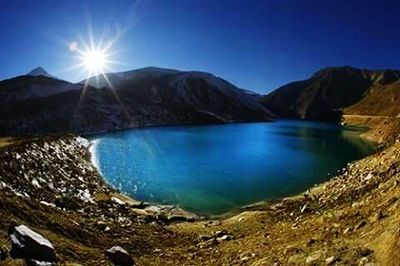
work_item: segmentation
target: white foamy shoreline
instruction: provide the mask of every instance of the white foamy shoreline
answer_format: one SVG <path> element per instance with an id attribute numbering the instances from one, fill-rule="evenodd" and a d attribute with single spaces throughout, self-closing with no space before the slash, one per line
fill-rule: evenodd
<path id="1" fill-rule="evenodd" d="M 90 159 L 93 166 L 94 166 L 101 176 L 103 176 L 103 173 L 101 172 L 99 159 L 96 152 L 97 145 L 99 144 L 100 140 L 88 140 L 90 144 L 89 149 L 88 149 L 90 153 Z"/>

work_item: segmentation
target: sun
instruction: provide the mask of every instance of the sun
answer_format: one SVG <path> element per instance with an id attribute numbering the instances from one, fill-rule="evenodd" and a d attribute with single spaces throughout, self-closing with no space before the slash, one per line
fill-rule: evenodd
<path id="1" fill-rule="evenodd" d="M 82 64 L 86 69 L 89 73 L 94 74 L 104 73 L 105 69 L 108 68 L 108 62 L 107 57 L 108 57 L 105 51 L 95 49 L 92 49 L 82 52 L 81 61 L 82 59 Z"/>
<path id="2" fill-rule="evenodd" d="M 82 73 L 86 71 L 86 79 L 95 76 L 104 75 L 107 71 L 112 71 L 112 65 L 117 63 L 109 58 L 113 54 L 110 50 L 112 47 L 113 42 L 111 41 L 106 45 L 102 46 L 102 42 L 95 44 L 91 37 L 90 37 L 90 43 L 88 44 L 82 41 L 79 43 L 75 41 L 69 43 L 68 46 L 70 52 L 75 54 L 74 58 L 78 63 L 70 68 L 72 69 L 77 68 L 82 68 Z"/>

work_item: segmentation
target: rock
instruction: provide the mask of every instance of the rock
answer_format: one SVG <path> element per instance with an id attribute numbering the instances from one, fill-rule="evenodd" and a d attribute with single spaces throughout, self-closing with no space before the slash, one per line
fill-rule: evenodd
<path id="1" fill-rule="evenodd" d="M 255 257 L 256 255 L 257 254 L 247 251 L 242 253 L 241 252 L 240 257 L 239 255 L 241 261 L 247 261 Z"/>
<path id="2" fill-rule="evenodd" d="M 151 206 L 146 207 L 145 210 L 151 213 L 160 213 L 161 211 L 161 207 L 159 206 L 153 205 L 149 205 Z"/>
<path id="3" fill-rule="evenodd" d="M 373 252 L 374 251 L 368 248 L 362 248 L 360 251 L 360 255 L 364 257 L 366 257 L 370 256 Z"/>
<path id="4" fill-rule="evenodd" d="M 96 224 L 96 226 L 99 230 L 103 231 L 108 227 L 106 223 L 102 221 L 98 221 Z"/>
<path id="5" fill-rule="evenodd" d="M 386 215 L 384 215 L 382 211 L 379 211 L 375 213 L 374 214 L 371 218 L 370 221 L 372 222 L 376 222 L 386 217 Z"/>
<path id="6" fill-rule="evenodd" d="M 373 178 L 373 177 L 372 173 L 370 173 L 363 179 L 366 181 L 367 181 Z"/>
<path id="7" fill-rule="evenodd" d="M 288 245 L 284 251 L 285 256 L 286 255 L 290 253 L 297 253 L 301 250 L 299 248 L 293 245 Z"/>
<path id="8" fill-rule="evenodd" d="M 306 259 L 306 264 L 314 264 L 321 258 L 322 254 L 322 252 L 321 251 L 317 251 L 309 255 Z"/>
<path id="9" fill-rule="evenodd" d="M 365 226 L 367 223 L 365 220 L 363 220 L 359 222 L 355 227 L 355 229 L 359 229 Z"/>
<path id="10" fill-rule="evenodd" d="M 352 227 L 350 227 L 346 228 L 343 232 L 343 234 L 347 234 L 351 232 L 353 230 Z"/>
<path id="11" fill-rule="evenodd" d="M 34 260 L 30 260 L 28 261 L 27 262 L 27 266 L 54 266 L 55 264 L 56 263 L 50 262 L 40 261 Z"/>
<path id="12" fill-rule="evenodd" d="M 202 242 L 198 245 L 204 246 L 208 246 L 213 244 L 217 244 L 219 242 L 226 241 L 234 239 L 234 237 L 232 234 L 225 230 L 220 230 L 222 231 L 217 231 L 212 235 L 200 235 L 199 238 Z"/>
<path id="13" fill-rule="evenodd" d="M 214 237 L 221 237 L 227 234 L 230 234 L 225 230 L 219 230 L 221 231 L 217 231 L 214 233 Z"/>
<path id="14" fill-rule="evenodd" d="M 224 235 L 222 236 L 217 238 L 217 241 L 225 241 L 234 239 L 233 235 L 226 234 L 228 235 Z"/>
<path id="15" fill-rule="evenodd" d="M 130 266 L 134 265 L 134 262 L 132 258 L 128 253 L 127 251 L 122 248 L 118 246 L 113 246 L 112 248 L 108 249 L 105 253 L 105 254 L 111 261 L 114 265 L 119 266 Z"/>
<path id="16" fill-rule="evenodd" d="M 220 230 L 222 231 L 216 231 L 214 235 L 214 236 L 218 242 L 230 240 L 234 239 L 234 238 L 233 234 L 232 234 L 225 230 Z"/>
<path id="17" fill-rule="evenodd" d="M 199 239 L 203 241 L 206 241 L 212 238 L 214 236 L 206 235 L 199 235 Z"/>
<path id="18" fill-rule="evenodd" d="M 325 259 L 326 265 L 333 265 L 337 260 L 338 262 L 338 258 L 336 256 L 332 256 L 330 257 L 329 257 Z"/>
<path id="19" fill-rule="evenodd" d="M 313 244 L 317 242 L 318 241 L 312 238 L 310 239 L 306 242 L 306 246 L 309 247 L 313 245 Z"/>
<path id="20" fill-rule="evenodd" d="M 157 248 L 152 251 L 155 253 L 160 253 L 163 251 L 161 249 Z"/>
<path id="21" fill-rule="evenodd" d="M 115 202 L 120 205 L 126 205 L 126 203 L 122 200 L 116 197 L 111 197 L 111 199 L 114 203 Z"/>
<path id="22" fill-rule="evenodd" d="M 41 235 L 35 232 L 23 224 L 14 228 L 10 236 L 12 247 L 10 254 L 12 258 L 18 258 L 34 260 L 42 262 L 54 262 L 57 260 L 54 248 L 52 244 L 45 238 Z"/>
<path id="23" fill-rule="evenodd" d="M 305 206 L 304 204 L 300 210 L 300 212 L 303 212 L 301 213 L 308 211 L 309 209 L 307 204 L 305 204 Z"/>
<path id="24" fill-rule="evenodd" d="M 359 265 L 364 265 L 364 266 L 369 263 L 369 259 L 367 257 L 363 257 L 359 262 Z"/>
<path id="25" fill-rule="evenodd" d="M 215 238 L 211 238 L 211 239 L 205 241 L 198 244 L 197 246 L 200 248 L 204 248 L 213 246 L 218 244 L 218 242 Z"/>

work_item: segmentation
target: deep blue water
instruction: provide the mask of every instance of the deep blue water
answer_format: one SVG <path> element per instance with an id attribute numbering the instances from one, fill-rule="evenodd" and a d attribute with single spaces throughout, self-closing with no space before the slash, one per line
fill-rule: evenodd
<path id="1" fill-rule="evenodd" d="M 190 211 L 205 214 L 220 214 L 257 201 L 293 195 L 305 190 L 314 184 L 329 179 L 328 175 L 336 172 L 350 162 L 372 153 L 375 149 L 372 145 L 364 142 L 358 137 L 359 129 L 351 128 L 344 128 L 334 124 L 285 120 L 271 123 L 252 123 L 200 126 L 179 126 L 129 130 L 109 133 L 92 137 L 97 143 L 93 146 L 95 162 L 105 179 L 115 187 L 139 200 L 168 204 L 176 204 Z"/>

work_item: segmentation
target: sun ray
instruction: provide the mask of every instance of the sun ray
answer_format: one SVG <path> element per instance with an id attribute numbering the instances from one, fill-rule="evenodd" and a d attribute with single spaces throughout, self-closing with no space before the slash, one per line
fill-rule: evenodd
<path id="1" fill-rule="evenodd" d="M 86 16 L 88 37 L 86 43 L 81 36 L 78 36 L 78 42 L 71 47 L 73 42 L 67 44 L 71 52 L 75 53 L 75 58 L 79 63 L 67 69 L 71 70 L 78 68 L 82 68 L 82 73 L 86 72 L 86 77 L 78 103 L 74 113 L 74 117 L 78 117 L 80 109 L 88 92 L 91 88 L 91 80 L 98 84 L 99 79 L 103 79 L 111 91 L 113 96 L 121 107 L 123 113 L 131 124 L 134 122 L 128 110 L 122 101 L 113 85 L 105 72 L 113 72 L 113 66 L 122 65 L 122 63 L 111 59 L 112 56 L 119 52 L 111 49 L 117 41 L 125 34 L 129 27 L 120 28 L 116 29 L 116 33 L 112 38 L 106 39 L 105 37 L 111 29 L 104 28 L 98 42 L 95 42 L 94 33 L 91 20 L 89 13 L 87 13 Z"/>
<path id="2" fill-rule="evenodd" d="M 79 110 L 81 107 L 82 103 L 87 91 L 89 85 L 89 81 L 90 80 L 86 79 L 82 90 L 82 94 L 81 92 L 77 105 L 75 109 L 72 117 L 72 121 L 75 121 L 76 118 L 80 117 L 86 125 L 86 122 L 84 118 L 84 116 L 79 116 Z M 70 123 L 71 128 L 73 125 L 73 123 Z"/>
<path id="3" fill-rule="evenodd" d="M 101 74 L 109 87 L 111 91 L 120 105 L 122 109 L 122 110 L 125 114 L 130 124 L 134 123 L 133 122 L 133 120 L 124 104 L 123 103 L 116 91 L 113 85 L 105 73 L 101 73 Z"/>

